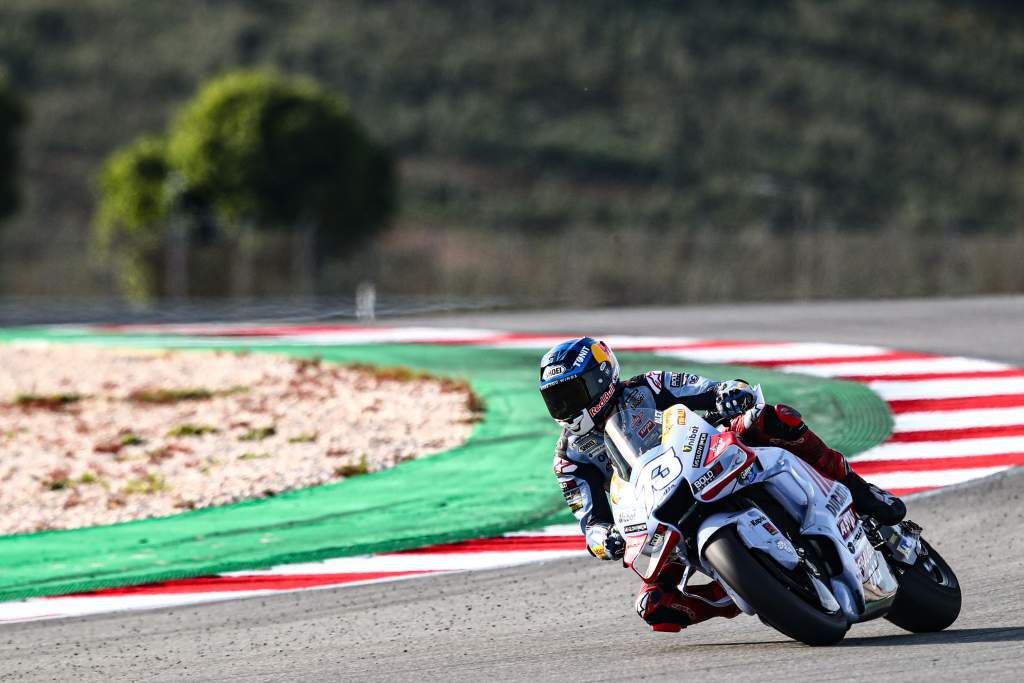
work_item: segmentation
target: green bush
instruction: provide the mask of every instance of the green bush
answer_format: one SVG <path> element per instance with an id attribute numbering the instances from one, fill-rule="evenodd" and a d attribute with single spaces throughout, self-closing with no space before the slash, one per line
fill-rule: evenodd
<path id="1" fill-rule="evenodd" d="M 102 245 L 107 246 L 125 235 L 152 235 L 159 232 L 158 226 L 165 219 L 169 202 L 166 184 L 170 173 L 170 167 L 166 155 L 166 143 L 162 138 L 142 137 L 124 148 L 116 151 L 107 159 L 101 172 L 100 183 L 101 202 L 98 208 L 96 225 L 97 237 Z"/>
<path id="2" fill-rule="evenodd" d="M 2 74 L 0 74 L 0 220 L 10 215 L 18 208 L 19 201 L 17 189 L 18 149 L 16 142 L 19 129 L 26 121 L 26 111 L 24 105 L 14 94 L 8 86 Z"/>
<path id="3" fill-rule="evenodd" d="M 95 219 L 94 241 L 104 255 L 113 259 L 123 293 L 141 301 L 160 295 L 169 221 L 186 220 L 194 231 L 209 209 L 226 239 L 243 239 L 237 228 L 244 224 L 266 231 L 287 231 L 312 227 L 318 243 L 317 257 L 340 255 L 383 227 L 395 206 L 395 178 L 390 154 L 371 140 L 342 99 L 309 79 L 287 77 L 264 71 L 237 71 L 212 80 L 180 111 L 166 138 L 145 137 L 112 154 L 104 165 L 99 181 L 100 200 Z M 220 289 L 208 293 L 221 296 L 228 293 L 221 268 L 216 279 Z"/>
<path id="4" fill-rule="evenodd" d="M 363 128 L 353 117 L 345 100 L 308 78 L 285 77 L 268 71 L 239 71 L 211 80 L 178 116 L 170 132 L 169 155 L 189 185 L 206 187 L 220 216 L 228 222 L 253 221 L 261 229 L 291 229 L 301 222 L 312 222 L 327 240 L 331 255 L 368 237 L 387 220 L 394 207 L 395 181 L 390 156 L 371 140 Z"/>
<path id="5" fill-rule="evenodd" d="M 132 299 L 147 299 L 156 294 L 168 211 L 170 204 L 168 185 L 171 169 L 166 157 L 166 143 L 162 138 L 143 137 L 111 155 L 104 164 L 99 181 L 100 202 L 97 209 L 94 225 L 94 241 L 102 255 L 113 260 L 122 291 Z"/>

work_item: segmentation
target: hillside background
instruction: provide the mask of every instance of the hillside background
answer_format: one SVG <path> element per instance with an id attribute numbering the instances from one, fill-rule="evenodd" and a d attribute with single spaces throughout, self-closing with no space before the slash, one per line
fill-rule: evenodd
<path id="1" fill-rule="evenodd" d="M 0 295 L 8 297 L 114 297 L 114 277 L 89 249 L 96 173 L 107 154 L 141 134 L 159 132 L 204 80 L 232 68 L 270 65 L 288 73 L 307 74 L 344 93 L 372 133 L 389 145 L 400 161 L 401 208 L 390 232 L 351 257 L 328 264 L 316 286 L 320 295 L 350 294 L 360 281 L 373 280 L 382 296 L 493 297 L 515 305 L 646 303 L 783 298 L 898 296 L 1024 291 L 1024 12 L 1017 3 L 932 1 L 739 2 L 403 1 L 163 0 L 5 0 L 0 5 L 0 63 L 32 117 L 23 137 L 23 209 L 0 227 Z M 291 291 L 287 259 L 271 236 L 262 245 L 261 276 L 248 296 L 284 296 Z"/>

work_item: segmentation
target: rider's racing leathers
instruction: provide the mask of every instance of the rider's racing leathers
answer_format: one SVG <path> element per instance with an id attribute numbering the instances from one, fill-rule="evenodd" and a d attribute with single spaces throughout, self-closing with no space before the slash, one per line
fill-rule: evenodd
<path id="1" fill-rule="evenodd" d="M 583 436 L 574 436 L 564 430 L 555 448 L 554 471 L 566 501 L 587 537 L 588 551 L 605 560 L 604 543 L 614 522 L 607 492 L 613 469 L 606 449 L 602 429 L 596 428 Z M 652 438 L 660 441 L 660 432 L 655 424 L 641 418 L 643 409 L 663 411 L 671 405 L 682 404 L 693 410 L 715 411 L 718 382 L 698 375 L 667 371 L 651 371 L 620 384 L 615 396 L 618 408 L 634 415 L 627 423 L 639 442 Z M 843 455 L 827 447 L 803 422 L 798 412 L 787 406 L 765 406 L 756 419 L 744 421 L 745 414 L 737 417 L 730 426 L 751 445 L 777 445 L 786 448 L 831 478 L 842 479 L 849 472 Z M 681 566 L 669 565 L 654 582 L 645 582 L 637 597 L 637 612 L 656 630 L 674 630 L 716 616 L 732 617 L 739 613 L 735 606 L 720 608 L 682 594 L 676 586 L 682 575 Z M 713 584 L 703 589 L 686 589 L 714 600 L 725 597 L 720 585 Z"/>
<path id="2" fill-rule="evenodd" d="M 614 522 L 611 509 L 606 493 L 612 474 L 612 465 L 605 446 L 603 431 L 595 429 L 587 434 L 577 437 L 564 430 L 555 447 L 554 469 L 567 503 L 584 531 L 599 525 L 609 525 Z M 672 405 L 683 404 L 692 410 L 715 410 L 716 382 L 702 376 L 684 373 L 652 371 L 623 383 L 616 397 L 620 408 L 662 410 Z M 650 432 L 656 428 L 654 423 L 633 425 L 637 432 Z"/>

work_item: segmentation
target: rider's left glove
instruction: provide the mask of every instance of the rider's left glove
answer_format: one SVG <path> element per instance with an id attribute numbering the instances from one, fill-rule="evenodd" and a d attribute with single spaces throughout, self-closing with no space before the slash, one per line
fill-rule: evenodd
<path id="1" fill-rule="evenodd" d="M 732 418 L 744 412 L 754 406 L 756 398 L 753 388 L 743 380 L 733 380 L 719 383 L 715 388 L 716 394 L 716 409 L 718 413 L 727 418 Z"/>
<path id="2" fill-rule="evenodd" d="M 615 528 L 608 524 L 596 524 L 587 528 L 586 535 L 588 550 L 594 557 L 604 560 L 617 560 L 623 557 L 625 549 L 625 542 L 623 538 Z"/>

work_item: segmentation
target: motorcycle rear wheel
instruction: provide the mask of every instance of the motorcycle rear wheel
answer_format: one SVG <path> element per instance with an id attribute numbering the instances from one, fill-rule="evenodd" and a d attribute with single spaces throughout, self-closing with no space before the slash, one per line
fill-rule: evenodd
<path id="1" fill-rule="evenodd" d="M 828 613 L 796 594 L 775 577 L 739 538 L 734 528 L 727 527 L 720 530 L 708 543 L 704 553 L 708 562 L 725 582 L 751 606 L 763 622 L 787 636 L 811 646 L 830 645 L 841 642 L 850 626 L 842 612 Z"/>
<path id="2" fill-rule="evenodd" d="M 915 633 L 934 632 L 944 630 L 956 620 L 960 613 L 962 598 L 960 586 L 954 572 L 945 561 L 927 542 L 922 540 L 928 554 L 918 558 L 913 566 L 892 563 L 900 572 L 898 576 L 899 588 L 896 599 L 885 618 L 899 627 Z"/>

